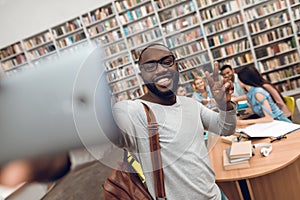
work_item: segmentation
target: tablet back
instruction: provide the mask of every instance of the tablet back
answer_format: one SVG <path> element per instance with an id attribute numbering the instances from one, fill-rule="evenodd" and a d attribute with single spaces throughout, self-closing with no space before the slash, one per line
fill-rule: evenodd
<path id="1" fill-rule="evenodd" d="M 112 139 L 117 130 L 111 114 L 111 104 L 109 88 L 105 76 L 105 70 L 101 48 L 88 45 L 76 50 L 66 52 L 56 59 L 41 62 L 38 67 L 20 73 L 10 77 L 2 77 L 0 84 L 0 164 L 8 161 L 12 159 L 48 154 L 57 153 L 84 146 L 98 144 L 100 145 L 107 142 L 106 132 Z"/>

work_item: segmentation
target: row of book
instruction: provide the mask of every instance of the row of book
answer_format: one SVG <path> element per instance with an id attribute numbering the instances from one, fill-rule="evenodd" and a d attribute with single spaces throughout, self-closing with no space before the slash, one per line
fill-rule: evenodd
<path id="1" fill-rule="evenodd" d="M 261 17 L 269 14 L 272 13 L 276 12 L 287 7 L 285 1 L 271 1 L 266 4 L 260 5 L 251 9 L 245 10 L 245 19 L 248 21 L 257 19 Z"/>
<path id="2" fill-rule="evenodd" d="M 204 39 L 199 41 L 194 42 L 191 44 L 189 44 L 173 50 L 174 54 L 175 54 L 176 58 L 180 59 L 188 56 L 192 54 L 206 50 L 205 43 Z"/>
<path id="3" fill-rule="evenodd" d="M 130 9 L 130 8 L 135 6 L 143 2 L 147 2 L 150 0 L 120 0 L 122 1 L 117 1 L 115 2 L 117 10 L 119 11 L 117 12 L 121 12 L 125 10 Z"/>
<path id="4" fill-rule="evenodd" d="M 291 7 L 292 6 L 296 4 L 300 3 L 300 1 L 298 0 L 289 0 L 290 2 Z"/>
<path id="5" fill-rule="evenodd" d="M 238 15 L 233 15 L 225 18 L 221 18 L 221 19 L 204 25 L 204 29 L 207 34 L 211 34 L 218 33 L 218 32 L 233 28 L 239 26 L 239 25 L 243 25 L 243 21 L 241 15 L 242 14 L 236 14 Z"/>
<path id="6" fill-rule="evenodd" d="M 207 53 L 203 53 L 201 54 L 197 54 L 199 55 L 190 58 L 184 59 L 178 62 L 179 71 L 182 71 L 187 69 L 191 69 L 199 66 L 210 62 L 210 61 L 209 57 Z"/>
<path id="7" fill-rule="evenodd" d="M 298 8 L 293 8 L 293 12 L 295 20 L 296 19 L 300 19 L 300 7 L 296 7 Z"/>
<path id="8" fill-rule="evenodd" d="M 127 23 L 135 21 L 152 13 L 154 13 L 153 7 L 152 7 L 151 3 L 144 5 L 133 10 L 129 10 L 125 13 L 119 16 L 120 21 L 123 25 Z"/>
<path id="9" fill-rule="evenodd" d="M 268 18 L 262 20 L 256 21 L 258 22 L 250 23 L 248 26 L 249 30 L 252 34 L 255 33 L 272 28 L 273 27 L 280 26 L 278 25 L 283 24 L 289 21 L 289 20 L 288 16 L 286 12 L 282 12 L 284 13 L 279 13 L 278 15 L 274 15 Z"/>
<path id="10" fill-rule="evenodd" d="M 134 61 L 138 60 L 139 57 L 141 52 L 141 49 L 137 48 L 139 49 L 132 49 L 131 51 L 131 55 L 133 59 L 134 60 L 136 60 Z"/>
<path id="11" fill-rule="evenodd" d="M 122 67 L 115 70 L 107 73 L 107 76 L 108 82 L 113 82 L 129 76 L 135 74 L 133 69 L 132 65 L 130 65 L 128 66 Z"/>
<path id="12" fill-rule="evenodd" d="M 122 39 L 122 34 L 120 30 L 118 29 L 116 30 L 115 30 L 108 32 L 104 33 L 106 34 L 100 35 L 98 38 L 98 42 L 99 40 L 100 45 L 109 45 L 109 44 L 119 40 Z"/>
<path id="13" fill-rule="evenodd" d="M 114 11 L 111 4 L 105 7 L 99 8 L 94 11 L 93 11 L 90 13 L 91 17 L 89 21 L 94 22 L 102 20 L 114 14 Z M 86 25 L 88 25 L 87 23 Z"/>
<path id="14" fill-rule="evenodd" d="M 24 44 L 27 50 L 34 48 L 37 46 L 39 46 L 49 42 L 50 41 L 52 41 L 52 37 L 50 32 L 46 31 L 48 32 L 46 32 L 37 36 L 33 37 L 29 39 L 24 40 Z"/>
<path id="15" fill-rule="evenodd" d="M 151 15 L 153 16 L 148 16 L 148 17 L 142 20 L 138 21 L 135 23 L 130 24 L 124 27 L 123 29 L 125 36 L 127 36 L 146 29 L 156 26 L 158 24 L 157 19 L 155 15 Z"/>
<path id="16" fill-rule="evenodd" d="M 81 22 L 79 18 L 76 18 L 76 19 L 68 21 L 69 22 L 64 23 L 64 24 L 57 27 L 52 28 L 53 35 L 55 38 L 59 37 L 68 33 L 76 30 L 82 28 L 82 26 Z"/>
<path id="17" fill-rule="evenodd" d="M 269 73 L 266 75 L 268 79 L 271 83 L 275 83 L 279 81 L 284 80 L 288 78 L 300 75 L 300 70 L 299 66 L 296 65 L 296 66 L 289 67 L 288 69 L 281 70 L 274 72 Z"/>
<path id="18" fill-rule="evenodd" d="M 18 43 L 14 44 L 0 50 L 0 60 L 3 60 L 14 55 L 18 54 L 23 52 L 23 49 L 21 43 Z"/>
<path id="19" fill-rule="evenodd" d="M 293 53 L 286 55 L 280 56 L 282 57 L 277 56 L 267 60 L 258 61 L 258 66 L 261 73 L 265 72 L 266 71 L 270 71 L 275 69 L 278 67 L 286 65 L 297 62 L 299 62 L 299 56 L 297 52 L 293 52 Z"/>
<path id="20" fill-rule="evenodd" d="M 134 88 L 131 90 L 127 90 L 121 93 L 115 95 L 115 101 L 119 101 L 131 99 L 135 99 L 139 97 L 143 94 L 141 89 L 139 88 Z"/>
<path id="21" fill-rule="evenodd" d="M 16 67 L 25 63 L 27 63 L 26 57 L 25 57 L 24 53 L 20 53 L 22 54 L 19 54 L 15 56 L 11 59 L 3 62 L 1 62 L 1 66 L 4 71 L 9 70 L 14 67 Z"/>
<path id="22" fill-rule="evenodd" d="M 181 16 L 192 12 L 196 10 L 195 9 L 194 5 L 192 1 L 191 1 L 184 4 L 179 5 L 170 9 L 165 10 L 159 13 L 159 18 L 161 22 L 168 21 L 177 18 Z"/>
<path id="23" fill-rule="evenodd" d="M 293 90 L 300 88 L 300 78 L 292 80 L 287 80 L 285 81 L 287 82 L 276 85 L 276 88 L 281 92 L 283 92 Z"/>
<path id="24" fill-rule="evenodd" d="M 169 23 L 167 23 L 162 25 L 162 29 L 165 35 L 167 35 L 176 31 L 178 32 L 183 29 L 194 25 L 198 24 L 198 19 L 196 14 L 195 14 L 182 18 L 175 20 L 177 21 L 173 21 Z"/>
<path id="25" fill-rule="evenodd" d="M 205 75 L 204 70 L 200 68 L 195 68 L 195 69 L 183 72 L 184 73 L 180 73 L 179 79 L 179 83 L 182 84 L 189 83 L 194 80 L 195 77 L 204 77 Z"/>
<path id="26" fill-rule="evenodd" d="M 256 58 L 258 59 L 266 57 L 275 56 L 273 55 L 278 54 L 282 52 L 286 52 L 288 51 L 296 48 L 295 42 L 291 42 L 294 40 L 292 39 L 286 42 L 282 42 L 265 47 L 260 48 L 255 50 Z"/>
<path id="27" fill-rule="evenodd" d="M 27 55 L 28 55 L 29 60 L 33 60 L 45 55 L 46 55 L 56 50 L 56 48 L 54 44 L 52 43 L 53 44 L 48 44 L 50 45 L 40 47 L 32 51 L 29 51 Z"/>
<path id="28" fill-rule="evenodd" d="M 239 10 L 239 7 L 236 1 L 234 0 L 230 0 L 232 1 L 225 1 L 224 3 L 220 4 L 208 9 L 204 10 L 200 10 L 200 15 L 202 20 L 205 21 L 211 20 L 213 19 L 229 13 Z"/>
<path id="29" fill-rule="evenodd" d="M 250 50 L 250 45 L 248 40 L 242 40 L 242 41 L 228 45 L 224 47 L 221 47 L 217 49 L 212 51 L 213 57 L 216 59 L 221 58 L 232 55 L 236 54 L 243 51 Z"/>
<path id="30" fill-rule="evenodd" d="M 112 5 L 112 4 L 107 5 L 109 6 L 98 8 L 95 10 L 90 12 L 90 13 L 83 15 L 82 16 L 82 21 L 85 26 L 89 26 L 93 23 L 99 22 L 107 19 L 114 16 L 114 11 Z"/>
<path id="31" fill-rule="evenodd" d="M 277 28 L 268 32 L 260 34 L 254 37 L 252 37 L 252 41 L 254 46 L 258 46 L 266 44 L 272 41 L 279 40 L 282 38 L 286 38 L 290 36 L 293 36 L 293 31 L 291 26 L 290 25 L 282 27 L 278 28 Z"/>
<path id="32" fill-rule="evenodd" d="M 116 18 L 112 18 L 108 20 L 106 20 L 96 25 L 89 28 L 88 29 L 89 35 L 92 37 L 106 31 L 108 31 L 117 27 L 119 27 L 117 22 Z"/>
<path id="33" fill-rule="evenodd" d="M 247 53 L 240 54 L 233 57 L 227 58 L 223 58 L 217 61 L 219 61 L 219 62 L 228 64 L 232 66 L 236 66 L 237 67 L 242 66 L 244 65 L 253 63 L 253 57 L 251 53 L 252 52 L 245 52 Z"/>
<path id="34" fill-rule="evenodd" d="M 208 38 L 208 42 L 210 47 L 216 46 L 221 44 L 236 40 L 237 39 L 246 36 L 245 29 L 243 28 L 237 28 L 239 29 L 234 29 L 232 30 L 219 35 L 215 35 L 211 37 Z"/>
<path id="35" fill-rule="evenodd" d="M 157 39 L 158 38 L 162 37 L 162 34 L 160 29 L 158 28 L 145 32 L 143 32 L 137 35 L 135 35 L 127 39 L 129 48 L 130 48 L 146 43 L 150 42 Z"/>
<path id="36" fill-rule="evenodd" d="M 201 7 L 206 7 L 210 5 L 214 4 L 218 2 L 222 2 L 222 0 L 197 0 L 198 7 L 203 8 Z"/>
<path id="37" fill-rule="evenodd" d="M 84 32 L 83 31 L 78 33 L 77 33 L 69 36 L 65 38 L 63 38 L 57 41 L 58 47 L 61 48 L 69 46 L 73 44 L 82 40 L 86 39 L 86 36 Z"/>
<path id="38" fill-rule="evenodd" d="M 133 88 L 137 86 L 139 86 L 138 80 L 137 77 L 135 77 L 128 79 L 119 81 L 113 84 L 111 84 L 111 88 L 113 93 L 116 93 L 126 90 Z"/>
<path id="39" fill-rule="evenodd" d="M 131 61 L 130 57 L 128 56 L 130 55 L 124 54 L 126 55 L 122 55 L 116 58 L 114 58 L 110 60 L 106 61 L 106 63 L 105 63 L 107 71 L 117 68 L 130 63 Z"/>
<path id="40" fill-rule="evenodd" d="M 166 41 L 169 48 L 173 48 L 179 45 L 187 42 L 190 41 L 197 39 L 203 36 L 203 33 L 200 27 L 198 28 L 186 31 L 174 36 L 167 38 Z"/>
<path id="41" fill-rule="evenodd" d="M 116 43 L 105 47 L 104 50 L 104 55 L 107 57 L 109 57 L 113 55 L 123 51 L 126 50 L 126 45 L 124 41 L 123 41 Z"/>
<path id="42" fill-rule="evenodd" d="M 162 9 L 169 6 L 174 4 L 176 3 L 183 2 L 180 0 L 156 0 L 155 3 L 156 1 L 156 6 L 158 9 Z"/>

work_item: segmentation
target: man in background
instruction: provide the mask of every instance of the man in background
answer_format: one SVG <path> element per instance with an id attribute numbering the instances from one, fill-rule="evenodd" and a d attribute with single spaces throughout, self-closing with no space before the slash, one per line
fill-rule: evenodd
<path id="1" fill-rule="evenodd" d="M 234 91 L 232 95 L 232 99 L 231 100 L 235 102 L 246 100 L 246 97 L 245 92 L 241 86 L 240 85 L 238 81 L 238 77 L 231 65 L 225 64 L 219 69 L 222 76 L 226 81 L 232 81 L 234 85 Z M 215 62 L 215 65 L 219 65 L 218 62 Z"/>

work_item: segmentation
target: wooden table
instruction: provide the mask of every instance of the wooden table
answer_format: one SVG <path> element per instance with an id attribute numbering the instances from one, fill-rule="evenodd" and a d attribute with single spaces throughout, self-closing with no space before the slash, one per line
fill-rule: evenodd
<path id="1" fill-rule="evenodd" d="M 220 139 L 210 152 L 211 163 L 216 175 L 216 182 L 230 200 L 244 199 L 269 200 L 281 200 L 285 199 L 292 200 L 300 200 L 300 129 L 287 136 L 287 139 L 283 139 L 272 143 L 273 149 L 271 153 L 268 157 L 263 157 L 260 153 L 260 148 L 255 149 L 255 155 L 250 160 L 250 168 L 231 170 L 227 171 L 223 169 L 222 157 L 222 153 L 224 149 L 230 146 L 229 144 L 223 143 Z M 252 140 L 252 144 L 265 142 L 269 142 L 270 138 L 264 138 L 266 139 Z"/>

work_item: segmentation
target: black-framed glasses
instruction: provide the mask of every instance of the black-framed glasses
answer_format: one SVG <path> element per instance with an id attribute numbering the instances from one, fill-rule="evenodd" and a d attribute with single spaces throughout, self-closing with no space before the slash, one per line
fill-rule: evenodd
<path id="1" fill-rule="evenodd" d="M 172 67 L 175 63 L 175 59 L 174 55 L 171 55 L 164 57 L 157 61 L 151 61 L 140 65 L 140 67 L 144 69 L 147 72 L 152 72 L 156 70 L 158 66 L 158 62 L 162 67 L 167 68 Z"/>

